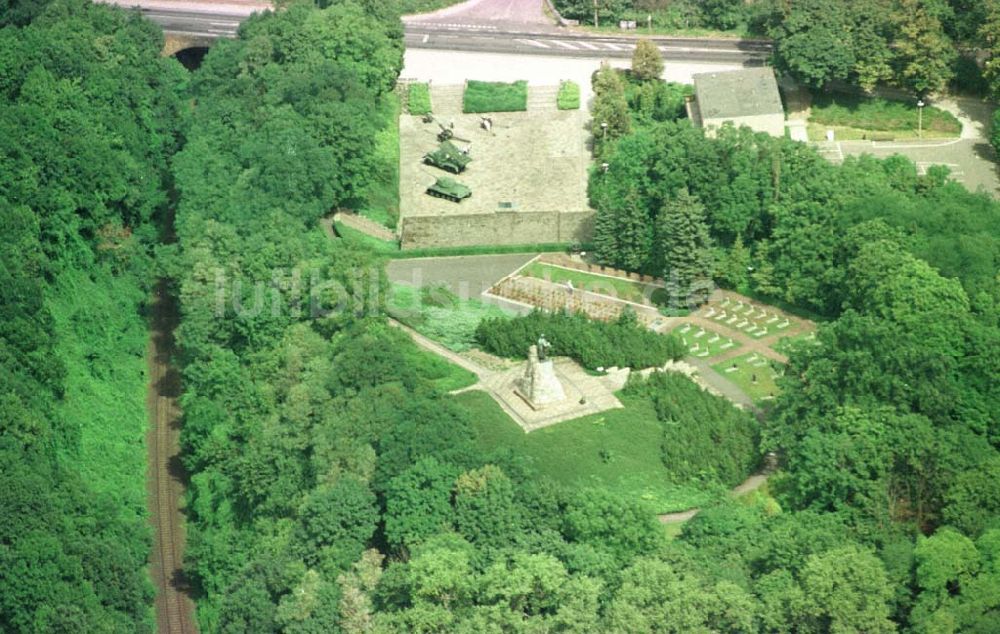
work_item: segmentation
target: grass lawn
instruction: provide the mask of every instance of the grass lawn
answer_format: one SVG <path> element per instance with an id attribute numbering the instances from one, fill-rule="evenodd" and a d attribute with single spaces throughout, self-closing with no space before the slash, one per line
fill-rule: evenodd
<path id="1" fill-rule="evenodd" d="M 557 97 L 557 108 L 561 110 L 580 109 L 580 88 L 577 83 L 570 81 L 561 81 Z"/>
<path id="2" fill-rule="evenodd" d="M 621 19 L 636 19 L 638 29 L 623 31 L 618 25 L 617 21 L 603 23 L 595 28 L 591 22 L 574 27 L 584 31 L 601 34 L 632 35 L 639 37 L 644 37 L 661 35 L 666 36 L 723 38 L 735 39 L 745 37 L 754 37 L 741 30 L 723 31 L 705 28 L 686 28 L 656 25 L 656 15 L 652 29 L 646 28 L 646 12 L 641 12 L 641 14 Z"/>
<path id="3" fill-rule="evenodd" d="M 679 337 L 688 346 L 690 355 L 702 358 L 709 358 L 740 347 L 740 343 L 720 335 L 715 331 L 688 324 L 682 324 L 670 332 Z M 699 350 L 692 350 L 696 344 Z"/>
<path id="4" fill-rule="evenodd" d="M 408 346 L 404 352 L 408 360 L 420 369 L 420 374 L 433 382 L 438 389 L 447 392 L 470 386 L 478 382 L 478 377 L 473 373 L 413 344 L 412 346 Z"/>
<path id="5" fill-rule="evenodd" d="M 399 244 L 394 241 L 385 241 L 347 226 L 338 222 L 333 224 L 337 234 L 347 243 L 358 245 L 362 245 L 381 254 L 391 254 L 399 252 Z"/>
<path id="6" fill-rule="evenodd" d="M 555 266 L 540 262 L 534 262 L 520 271 L 522 275 L 548 280 L 554 283 L 565 284 L 570 281 L 576 289 L 588 291 L 642 304 L 648 299 L 652 304 L 666 304 L 666 291 L 661 287 L 608 276 L 598 275 L 582 271 Z"/>
<path id="7" fill-rule="evenodd" d="M 370 176 L 368 193 L 358 212 L 372 220 L 390 228 L 395 228 L 399 214 L 399 130 L 400 100 L 397 94 L 389 93 L 385 97 L 381 110 L 377 115 L 384 121 L 384 126 L 375 135 L 375 154 L 376 168 Z"/>
<path id="8" fill-rule="evenodd" d="M 755 404 L 777 395 L 779 390 L 775 382 L 775 372 L 774 365 L 781 365 L 752 353 L 735 358 L 711 366 L 724 377 L 735 383 L 751 397 Z M 749 361 L 756 355 L 755 362 Z M 736 369 L 732 370 L 735 364 Z"/>
<path id="9" fill-rule="evenodd" d="M 411 83 L 408 88 L 408 95 L 407 102 L 408 112 L 412 115 L 424 115 L 432 112 L 432 106 L 428 83 Z"/>
<path id="10" fill-rule="evenodd" d="M 476 299 L 461 300 L 445 290 L 435 290 L 431 293 L 408 285 L 394 284 L 391 288 L 387 304 L 387 310 L 390 315 L 420 333 L 457 352 L 466 350 L 473 346 L 475 330 L 481 320 L 487 317 L 508 316 L 499 308 L 490 304 L 484 304 Z"/>
<path id="11" fill-rule="evenodd" d="M 837 94 L 833 95 L 821 94 L 813 98 L 807 132 L 812 140 L 824 140 L 826 129 L 833 129 L 838 140 L 870 139 L 881 140 L 924 138 L 957 138 L 961 132 L 961 124 L 952 114 L 932 106 L 924 106 L 922 116 L 922 136 L 918 134 L 920 116 L 915 102 L 892 101 L 879 98 L 866 98 L 858 96 Z"/>
<path id="12" fill-rule="evenodd" d="M 815 331 L 810 331 L 791 336 L 781 337 L 775 344 L 771 346 L 774 351 L 787 355 L 795 344 L 799 342 L 815 342 Z"/>
<path id="13" fill-rule="evenodd" d="M 626 408 L 613 410 L 568 421 L 527 434 L 509 418 L 489 395 L 480 391 L 471 391 L 454 396 L 456 400 L 470 411 L 478 442 L 485 452 L 508 449 L 528 457 L 538 472 L 568 486 L 605 488 L 624 497 L 645 501 L 658 513 L 674 512 L 705 504 L 725 493 L 721 487 L 708 485 L 675 485 L 661 460 L 662 428 L 649 401 L 619 396 Z"/>
<path id="14" fill-rule="evenodd" d="M 527 104 L 527 82 L 523 80 L 511 83 L 495 82 L 487 82 L 471 80 L 467 82 L 463 98 L 463 112 L 470 113 L 525 111 Z"/>

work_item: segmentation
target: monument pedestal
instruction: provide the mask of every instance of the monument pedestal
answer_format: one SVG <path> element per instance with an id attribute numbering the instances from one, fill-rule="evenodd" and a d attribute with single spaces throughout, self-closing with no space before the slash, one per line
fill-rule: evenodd
<path id="1" fill-rule="evenodd" d="M 566 399 L 566 394 L 556 374 L 554 365 L 552 360 L 539 361 L 536 355 L 529 354 L 529 360 L 523 376 L 515 385 L 515 393 L 527 402 L 530 407 L 536 411 L 544 408 L 548 405 L 561 402 Z"/>

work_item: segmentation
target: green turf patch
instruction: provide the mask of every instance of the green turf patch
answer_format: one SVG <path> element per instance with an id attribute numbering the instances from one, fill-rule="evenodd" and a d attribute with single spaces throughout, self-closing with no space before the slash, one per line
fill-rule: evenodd
<path id="1" fill-rule="evenodd" d="M 717 372 L 740 387 L 756 403 L 774 398 L 779 392 L 776 382 L 776 378 L 783 370 L 783 366 L 756 353 L 749 353 L 744 355 L 718 363 L 712 366 Z"/>
<path id="2" fill-rule="evenodd" d="M 741 346 L 739 342 L 721 335 L 715 331 L 691 324 L 683 324 L 670 331 L 676 336 L 680 337 L 687 348 L 690 356 L 707 359 L 728 351 L 737 349 Z"/>
<path id="3" fill-rule="evenodd" d="M 432 107 L 429 86 L 427 83 L 410 83 L 408 89 L 408 97 L 407 102 L 408 112 L 412 115 L 424 115 L 432 112 Z"/>
<path id="4" fill-rule="evenodd" d="M 574 289 L 587 291 L 641 304 L 665 305 L 667 298 L 666 291 L 660 286 L 556 266 L 540 262 L 534 262 L 520 271 L 522 275 L 543 279 L 559 284 L 573 283 Z"/>
<path id="5" fill-rule="evenodd" d="M 341 223 L 335 221 L 334 226 L 335 231 L 345 243 L 369 249 L 381 254 L 391 254 L 399 252 L 399 242 L 382 240 Z"/>
<path id="6" fill-rule="evenodd" d="M 537 243 L 535 244 L 505 245 L 486 245 L 457 247 L 419 248 L 402 250 L 391 256 L 394 259 L 411 259 L 416 258 L 473 255 L 483 255 L 504 254 L 568 252 L 572 249 L 579 249 L 590 250 L 589 244 L 581 248 L 579 244 L 571 243 Z"/>
<path id="7" fill-rule="evenodd" d="M 510 83 L 496 82 L 487 82 L 471 80 L 467 82 L 463 98 L 463 112 L 468 113 L 478 113 L 524 111 L 527 109 L 527 82 L 523 80 Z"/>
<path id="8" fill-rule="evenodd" d="M 816 343 L 816 335 L 815 331 L 810 331 L 791 336 L 781 337 L 775 344 L 771 346 L 773 350 L 782 354 L 788 355 L 797 344 L 802 343 Z"/>
<path id="9" fill-rule="evenodd" d="M 376 115 L 384 122 L 381 128 L 375 135 L 375 167 L 367 181 L 368 185 L 367 193 L 358 213 L 378 223 L 391 228 L 397 225 L 399 213 L 399 132 L 400 99 L 394 92 L 386 96 Z"/>
<path id="10" fill-rule="evenodd" d="M 915 101 L 907 102 L 840 94 L 820 94 L 813 98 L 809 123 L 824 126 L 841 127 L 837 137 L 848 139 L 857 134 L 850 134 L 852 130 L 860 131 L 869 139 L 913 138 L 917 136 L 920 114 Z M 922 116 L 923 136 L 930 138 L 945 138 L 958 137 L 961 132 L 961 123 L 950 113 L 932 106 L 924 106 Z"/>
<path id="11" fill-rule="evenodd" d="M 580 88 L 577 83 L 570 81 L 561 81 L 557 97 L 557 109 L 562 110 L 580 109 Z"/>
<path id="12" fill-rule="evenodd" d="M 570 487 L 601 487 L 628 499 L 645 501 L 658 513 L 673 512 L 704 505 L 724 494 L 724 488 L 719 485 L 676 484 L 663 465 L 661 454 L 663 429 L 649 400 L 618 395 L 626 407 L 560 423 L 527 434 L 509 418 L 490 396 L 481 391 L 470 391 L 453 397 L 469 411 L 478 444 L 487 452 L 509 449 L 518 455 L 526 457 L 538 472 Z"/>
<path id="13" fill-rule="evenodd" d="M 408 285 L 396 284 L 391 287 L 386 304 L 387 312 L 399 321 L 450 349 L 457 352 L 469 349 L 475 341 L 475 331 L 481 320 L 487 317 L 507 317 L 506 313 L 494 305 L 484 304 L 476 299 L 462 300 L 444 288 L 419 289 Z"/>
<path id="14" fill-rule="evenodd" d="M 478 377 L 473 373 L 446 360 L 426 350 L 420 348 L 415 344 L 404 349 L 404 353 L 409 363 L 416 367 L 419 374 L 430 381 L 441 391 L 448 392 L 471 386 L 478 381 Z"/>

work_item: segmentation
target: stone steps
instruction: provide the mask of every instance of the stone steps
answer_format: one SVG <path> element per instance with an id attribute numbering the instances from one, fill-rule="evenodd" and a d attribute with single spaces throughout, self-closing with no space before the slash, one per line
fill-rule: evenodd
<path id="1" fill-rule="evenodd" d="M 434 115 L 450 115 L 461 114 L 463 110 L 463 105 L 464 85 L 446 85 L 438 86 L 432 84 L 430 88 L 432 111 Z"/>
<path id="2" fill-rule="evenodd" d="M 558 86 L 528 86 L 527 111 L 546 110 L 557 110 L 557 97 L 559 89 Z"/>

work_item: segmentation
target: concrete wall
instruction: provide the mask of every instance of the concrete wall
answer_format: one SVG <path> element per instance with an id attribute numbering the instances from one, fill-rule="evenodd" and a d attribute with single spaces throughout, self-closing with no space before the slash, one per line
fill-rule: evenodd
<path id="1" fill-rule="evenodd" d="M 595 211 L 571 212 L 535 212 L 497 211 L 492 213 L 439 216 L 406 216 L 401 219 L 401 245 L 402 249 L 491 245 L 517 245 L 537 243 L 559 243 L 586 242 L 591 238 Z"/>
<path id="2" fill-rule="evenodd" d="M 705 119 L 704 124 L 708 136 L 715 136 L 711 130 L 720 128 L 727 121 L 732 121 L 735 126 L 738 127 L 745 125 L 756 131 L 765 132 L 776 137 L 784 137 L 785 133 L 785 121 L 783 113 L 770 114 L 724 119 Z"/>

